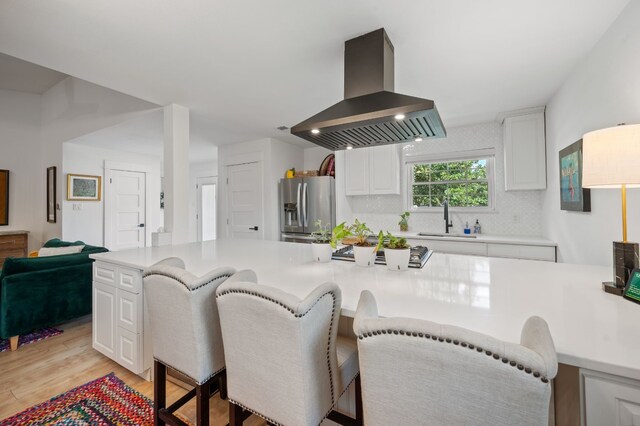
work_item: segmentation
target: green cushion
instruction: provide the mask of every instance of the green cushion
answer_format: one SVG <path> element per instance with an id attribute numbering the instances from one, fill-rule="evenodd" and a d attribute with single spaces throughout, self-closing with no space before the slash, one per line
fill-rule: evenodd
<path id="1" fill-rule="evenodd" d="M 71 242 L 63 241 L 57 238 L 55 238 L 46 242 L 43 246 L 49 248 L 54 248 L 74 246 L 84 245 L 82 252 L 92 252 L 97 249 L 103 249 L 103 247 L 87 245 L 83 241 L 77 240 L 79 241 Z"/>
<path id="2" fill-rule="evenodd" d="M 7 258 L 0 273 L 0 282 L 4 277 L 16 274 L 32 272 L 55 268 L 84 264 L 93 261 L 89 258 L 89 254 L 107 252 L 107 248 L 86 245 L 81 253 L 53 256 L 29 258 Z M 80 241 L 72 243 L 62 241 L 58 239 L 54 239 L 47 242 L 44 247 L 67 247 L 73 245 L 85 245 Z"/>

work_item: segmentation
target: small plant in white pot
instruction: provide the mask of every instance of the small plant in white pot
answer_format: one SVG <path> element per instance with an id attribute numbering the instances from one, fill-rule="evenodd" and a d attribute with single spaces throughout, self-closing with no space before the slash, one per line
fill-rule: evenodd
<path id="1" fill-rule="evenodd" d="M 384 252 L 387 266 L 389 270 L 398 271 L 408 270 L 410 258 L 410 248 L 405 238 L 396 237 L 389 233 L 388 232 L 385 238 L 384 236 Z"/>
<path id="2" fill-rule="evenodd" d="M 406 211 L 404 213 L 400 215 L 400 222 L 398 223 L 401 231 L 405 232 L 408 231 L 408 219 L 410 215 L 410 212 Z"/>
<path id="3" fill-rule="evenodd" d="M 333 250 L 331 245 L 332 237 L 332 233 L 329 229 L 329 224 L 323 224 L 321 220 L 315 222 L 316 230 L 310 234 L 314 240 L 312 244 L 312 251 L 314 260 L 321 263 L 331 262 L 331 259 Z"/>
<path id="4" fill-rule="evenodd" d="M 354 236 L 353 248 L 355 263 L 360 266 L 372 266 L 375 262 L 375 258 L 377 251 L 379 248 L 379 244 L 373 244 L 366 239 L 373 233 L 366 224 L 355 219 L 355 221 L 349 228 L 350 233 Z"/>

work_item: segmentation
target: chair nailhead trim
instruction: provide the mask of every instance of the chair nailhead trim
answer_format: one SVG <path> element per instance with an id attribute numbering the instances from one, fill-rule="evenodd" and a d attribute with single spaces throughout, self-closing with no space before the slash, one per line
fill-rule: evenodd
<path id="1" fill-rule="evenodd" d="M 333 374 L 331 363 L 331 337 L 334 324 L 334 320 L 336 308 L 336 298 L 333 292 L 327 292 L 320 295 L 306 311 L 302 313 L 296 313 L 293 308 L 284 305 L 284 303 L 275 300 L 260 293 L 237 289 L 229 289 L 217 294 L 216 295 L 216 299 L 228 294 L 246 294 L 266 300 L 283 307 L 288 311 L 293 314 L 295 318 L 301 318 L 307 315 L 325 296 L 330 295 L 332 299 L 332 313 L 329 328 L 327 348 L 327 359 L 332 405 L 336 403 L 334 387 Z M 372 337 L 371 333 L 367 336 L 365 332 L 365 337 Z"/>
<path id="2" fill-rule="evenodd" d="M 172 279 L 178 282 L 187 288 L 187 290 L 191 292 L 201 288 L 217 281 L 224 278 L 225 279 L 229 278 L 233 275 L 227 274 L 220 275 L 211 280 L 199 285 L 199 286 L 191 288 L 183 281 L 178 277 L 171 274 L 164 273 L 160 273 L 156 271 L 152 272 L 143 274 L 143 278 L 145 278 L 154 275 L 164 276 Z"/>
<path id="3" fill-rule="evenodd" d="M 168 363 L 167 363 L 156 357 L 153 358 L 153 359 L 176 371 L 192 380 L 194 382 L 198 385 L 201 385 L 205 383 L 218 374 L 225 370 L 226 367 L 222 367 L 222 368 L 216 371 L 211 374 L 201 382 L 195 379 L 188 374 L 182 371 Z"/>
<path id="4" fill-rule="evenodd" d="M 479 354 L 484 352 L 487 356 L 491 356 L 496 360 L 500 360 L 504 363 L 523 371 L 527 374 L 532 374 L 534 378 L 539 378 L 545 385 L 550 380 L 543 376 L 542 377 L 540 372 L 534 371 L 530 368 L 516 362 L 493 352 L 463 341 L 453 340 L 450 338 L 439 337 L 434 335 L 413 332 L 409 332 L 402 330 L 383 330 L 381 331 L 366 332 L 362 335 L 358 335 L 358 339 L 362 340 L 365 338 L 383 334 L 405 335 L 414 337 L 418 336 L 419 337 L 441 342 L 452 343 L 472 350 L 475 349 Z"/>

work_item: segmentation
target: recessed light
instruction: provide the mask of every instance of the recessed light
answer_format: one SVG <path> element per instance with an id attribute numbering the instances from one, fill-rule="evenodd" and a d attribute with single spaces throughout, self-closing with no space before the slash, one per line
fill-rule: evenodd
<path id="1" fill-rule="evenodd" d="M 349 145 L 347 145 L 346 148 L 348 150 L 352 150 L 353 148 L 353 146 Z"/>
<path id="2" fill-rule="evenodd" d="M 312 129 L 311 132 L 313 134 L 319 134 L 320 132 L 320 130 L 318 129 Z"/>
<path id="3" fill-rule="evenodd" d="M 414 139 L 415 142 L 419 142 L 423 141 L 423 138 L 419 137 L 418 137 Z"/>
<path id="4" fill-rule="evenodd" d="M 397 120 L 403 120 L 405 117 L 405 115 L 403 114 L 398 114 L 393 117 Z"/>

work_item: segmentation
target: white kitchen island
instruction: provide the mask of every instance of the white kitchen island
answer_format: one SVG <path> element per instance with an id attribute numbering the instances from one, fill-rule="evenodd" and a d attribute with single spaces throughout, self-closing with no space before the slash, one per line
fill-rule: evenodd
<path id="1" fill-rule="evenodd" d="M 156 262 L 171 256 L 182 258 L 190 272 L 201 275 L 218 266 L 231 266 L 239 269 L 253 269 L 257 274 L 259 283 L 276 287 L 302 298 L 318 285 L 327 281 L 337 282 L 343 292 L 342 316 L 353 317 L 361 290 L 371 290 L 378 302 L 380 315 L 412 317 L 461 326 L 508 341 L 519 342 L 521 328 L 528 317 L 538 314 L 548 322 L 561 363 L 580 368 L 582 382 L 590 385 L 582 390 L 582 404 L 590 421 L 607 410 L 640 410 L 640 358 L 640 306 L 601 290 L 601 282 L 611 279 L 612 270 L 608 267 L 435 253 L 423 269 L 411 269 L 405 272 L 388 271 L 385 266 L 359 267 L 350 262 L 338 261 L 323 264 L 312 262 L 311 245 L 270 241 L 236 240 L 219 240 L 207 242 L 94 254 L 94 347 L 137 373 L 142 373 L 151 367 L 150 346 L 143 313 L 142 271 Z M 625 400 L 634 402 L 620 409 L 609 387 L 603 400 L 600 383 L 621 387 Z M 600 424 L 595 419 L 589 424 Z"/>

